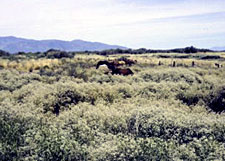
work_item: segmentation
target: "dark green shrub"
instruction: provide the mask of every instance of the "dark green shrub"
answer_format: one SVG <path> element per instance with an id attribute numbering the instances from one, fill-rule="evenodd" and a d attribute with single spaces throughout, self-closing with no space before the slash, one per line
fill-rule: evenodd
<path id="1" fill-rule="evenodd" d="M 200 58 L 204 60 L 207 59 L 220 59 L 221 57 L 217 55 L 207 55 L 209 56 L 204 56 Z"/>
<path id="2" fill-rule="evenodd" d="M 208 106 L 211 111 L 217 112 L 221 113 L 221 112 L 225 111 L 225 86 L 222 86 L 216 87 L 210 84 L 206 85 L 203 84 L 203 85 L 192 87 L 184 91 L 182 91 L 176 95 L 176 98 L 180 100 L 189 106 L 198 104 L 199 102 L 200 101 L 206 105 L 207 106 Z"/>
<path id="3" fill-rule="evenodd" d="M 83 96 L 82 96 L 78 93 L 77 93 L 74 91 L 70 90 L 66 90 L 56 94 L 56 100 L 52 106 L 54 107 L 53 111 L 51 111 L 57 115 L 59 114 L 61 108 L 61 110 L 64 108 L 69 108 L 69 106 L 78 104 L 79 102 L 83 102 L 84 100 Z"/>
<path id="4" fill-rule="evenodd" d="M 137 160 L 153 160 L 157 161 L 166 160 L 173 160 L 173 153 L 175 152 L 176 146 L 173 142 L 169 141 L 166 141 L 158 138 L 152 137 L 151 138 L 141 139 L 138 142 L 138 143 L 140 147 L 140 152 L 136 159 Z"/>
<path id="5" fill-rule="evenodd" d="M 220 86 L 219 88 L 214 90 L 214 91 L 210 93 L 210 95 L 206 101 L 208 105 L 208 106 L 212 111 L 217 112 L 224 112 L 225 110 L 225 86 Z"/>
<path id="6" fill-rule="evenodd" d="M 2 161 L 9 161 L 14 159 L 12 158 L 20 158 L 22 154 L 19 148 L 25 146 L 25 139 L 24 135 L 26 132 L 28 128 L 28 120 L 23 119 L 16 116 L 11 116 L 13 115 L 6 112 L 0 111 L 0 157 Z"/>
<path id="7" fill-rule="evenodd" d="M 44 52 L 44 54 L 46 57 L 47 58 L 54 59 L 69 58 L 73 58 L 74 57 L 74 53 L 70 52 L 63 51 L 52 49 L 47 50 L 49 51 Z"/>
<path id="8" fill-rule="evenodd" d="M 180 100 L 181 100 L 181 101 L 189 106 L 191 105 L 195 105 L 202 99 L 202 95 L 198 95 L 194 93 L 180 93 L 175 97 Z"/>
<path id="9" fill-rule="evenodd" d="M 192 46 L 190 47 L 188 47 L 184 48 L 184 52 L 187 53 L 197 53 L 198 51 L 198 49 Z"/>
<path id="10" fill-rule="evenodd" d="M 7 52 L 5 52 L 7 51 L 0 50 L 0 57 L 7 57 L 11 54 Z"/>
<path id="11" fill-rule="evenodd" d="M 41 104 L 43 107 L 44 113 L 51 111 L 53 113 L 57 115 L 62 111 L 70 109 L 70 105 L 71 106 L 78 104 L 80 102 L 84 102 L 85 100 L 85 98 L 83 94 L 72 87 L 72 89 L 67 88 L 63 88 L 59 89 L 56 91 L 50 91 L 42 96 L 41 97 L 41 103 L 39 100 L 38 104 Z M 51 88 L 50 90 L 52 90 Z"/>
<path id="12" fill-rule="evenodd" d="M 224 148 L 224 144 L 219 143 L 209 138 L 202 137 L 201 139 L 196 139 L 188 144 L 178 147 L 178 151 L 179 151 L 178 155 L 180 159 L 185 160 L 190 160 L 188 159 L 195 160 L 224 160 L 225 158 Z M 185 150 L 184 148 L 185 146 Z"/>

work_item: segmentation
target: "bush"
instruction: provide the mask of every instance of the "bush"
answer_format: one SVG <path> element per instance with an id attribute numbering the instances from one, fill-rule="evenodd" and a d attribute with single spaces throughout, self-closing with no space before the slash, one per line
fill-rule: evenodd
<path id="1" fill-rule="evenodd" d="M 188 84 L 200 83 L 202 82 L 202 78 L 198 75 L 194 73 L 189 70 L 186 69 L 178 68 L 175 70 L 171 68 L 168 69 L 151 71 L 147 73 L 142 73 L 141 76 L 146 82 L 151 81 L 157 82 L 160 83 L 162 81 L 180 82 L 179 81 L 190 83 Z"/>
<path id="2" fill-rule="evenodd" d="M 22 157 L 22 150 L 18 150 L 22 147 L 25 146 L 25 139 L 24 135 L 28 129 L 29 127 L 27 123 L 28 120 L 24 119 L 9 113 L 1 109 L 0 114 L 0 156 L 1 160 L 5 161 L 12 160 L 12 158 L 18 158 Z"/>
<path id="3" fill-rule="evenodd" d="M 97 61 L 111 58 L 116 59 L 122 56 L 111 55 L 107 58 L 94 55 L 79 55 L 74 59 L 46 59 L 34 60 L 35 55 L 23 54 L 12 58 L 17 61 L 8 60 L 2 63 L 3 68 L 8 63 L 14 70 L 0 70 L 0 160 L 122 160 L 225 160 L 224 148 L 225 144 L 225 125 L 224 112 L 219 110 L 224 109 L 224 79 L 225 73 L 223 68 L 208 70 L 215 60 L 207 61 L 195 60 L 197 66 L 189 68 L 185 66 L 173 68 L 169 66 L 173 60 L 159 59 L 165 64 L 161 66 L 154 65 L 160 60 L 150 55 L 127 55 L 123 57 L 137 60 L 138 64 L 131 67 L 135 74 L 131 76 L 126 76 L 107 74 L 95 68 Z M 182 64 L 192 64 L 187 59 L 181 60 Z M 36 69 L 22 73 L 23 69 Z M 148 52 L 142 49 L 136 52 Z M 23 56 L 23 62 L 18 56 Z M 174 58 L 179 55 L 171 54 Z M 178 50 L 184 52 L 183 48 Z M 195 55 L 191 54 L 193 60 Z M 218 112 L 211 112 L 207 109 Z M 42 56 L 42 52 L 37 55 Z"/>
<path id="4" fill-rule="evenodd" d="M 46 58 L 54 59 L 57 58 L 55 59 L 68 58 L 73 58 L 74 57 L 74 53 L 62 51 L 53 49 L 49 49 L 49 50 L 44 53 L 44 54 Z"/>
<path id="5" fill-rule="evenodd" d="M 17 71 L 15 70 L 1 70 L 0 73 L 1 80 L 0 81 L 0 90 L 6 90 L 13 91 L 20 88 L 25 85 L 30 84 L 28 83 L 42 81 L 42 79 L 39 75 L 35 74 L 34 73 L 30 74 L 25 73 L 21 74 Z"/>
<path id="6" fill-rule="evenodd" d="M 175 116 L 173 115 L 174 111 L 163 107 L 156 107 L 152 106 L 154 107 L 143 108 L 140 110 L 134 110 L 127 122 L 128 124 L 128 131 L 138 137 L 144 138 L 155 137 L 160 138 L 167 141 L 171 140 L 176 140 L 177 143 L 182 144 L 186 144 L 192 142 L 195 138 L 199 139 L 203 137 L 209 138 L 211 137 L 219 142 L 223 143 L 224 137 L 221 136 L 224 130 L 224 126 L 222 122 L 214 129 L 208 130 L 211 124 L 206 124 L 205 120 L 208 116 L 198 116 L 202 121 L 197 123 L 192 122 L 189 117 L 185 117 L 185 115 L 181 112 Z"/>
<path id="7" fill-rule="evenodd" d="M 46 127 L 46 122 L 45 125 L 43 125 L 39 124 L 34 131 L 31 131 L 27 133 L 27 142 L 30 147 L 34 151 L 31 151 L 30 157 L 29 155 L 25 158 L 35 160 L 49 160 L 53 161 L 68 160 L 85 160 L 87 154 L 86 150 L 87 149 L 83 147 L 75 140 L 71 140 L 61 133 L 61 131 L 57 129 L 57 128 L 50 125 Z"/>
<path id="8" fill-rule="evenodd" d="M 208 105 L 211 110 L 215 112 L 220 112 L 218 113 L 225 111 L 225 86 L 219 86 L 217 89 L 211 92 L 209 98 L 206 100 Z"/>

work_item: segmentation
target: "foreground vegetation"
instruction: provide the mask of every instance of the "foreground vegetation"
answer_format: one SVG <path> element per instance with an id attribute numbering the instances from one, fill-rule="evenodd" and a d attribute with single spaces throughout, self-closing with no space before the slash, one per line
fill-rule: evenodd
<path id="1" fill-rule="evenodd" d="M 224 112 L 225 108 L 225 68 L 224 53 L 207 53 L 185 54 L 162 53 L 135 55 L 112 55 L 106 56 L 77 54 L 61 55 L 55 51 L 51 54 L 47 53 L 43 58 L 32 55 L 21 54 L 5 57 L 0 60 L 0 160 L 111 160 L 225 160 L 225 116 Z M 129 67 L 135 74 L 131 76 L 125 76 L 106 74 L 107 69 L 103 68 L 96 70 L 96 65 L 99 60 L 113 60 L 122 57 L 137 60 L 137 64 Z M 215 64 L 220 64 L 219 68 Z"/>

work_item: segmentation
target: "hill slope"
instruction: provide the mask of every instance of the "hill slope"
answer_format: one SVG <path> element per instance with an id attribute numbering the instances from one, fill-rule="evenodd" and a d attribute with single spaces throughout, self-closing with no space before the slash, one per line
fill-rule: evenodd
<path id="1" fill-rule="evenodd" d="M 124 49 L 126 48 L 121 46 L 115 45 L 110 45 L 102 43 L 96 42 L 91 42 L 80 40 L 67 41 L 57 40 L 36 40 L 20 38 L 10 36 L 8 37 L 0 37 L 0 49 L 3 50 L 7 51 L 11 53 L 15 53 L 20 51 L 29 52 L 38 52 L 38 51 L 42 52 L 48 50 L 52 48 L 60 50 L 69 51 L 83 51 L 87 50 L 90 51 L 112 49 L 121 48 L 119 49 Z"/>
<path id="2" fill-rule="evenodd" d="M 220 46 L 211 48 L 212 50 L 219 51 L 225 51 L 225 46 L 221 46 L 219 47 Z"/>

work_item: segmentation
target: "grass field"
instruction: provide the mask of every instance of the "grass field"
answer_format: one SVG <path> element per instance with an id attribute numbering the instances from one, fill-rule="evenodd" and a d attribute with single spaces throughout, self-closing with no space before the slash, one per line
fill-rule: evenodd
<path id="1" fill-rule="evenodd" d="M 107 56 L 78 54 L 73 58 L 51 59 L 16 56 L 12 59 L 0 58 L 0 160 L 94 160 L 215 160 L 225 160 L 225 75 L 225 53 L 204 53 L 188 54 L 158 53 L 156 54 L 126 55 L 111 55 Z M 124 57 L 138 61 L 133 65 L 120 68 L 130 68 L 135 75 L 124 76 L 120 75 L 104 74 L 107 70 L 103 68 L 96 69 L 97 62 L 101 60 L 112 60 Z M 220 64 L 219 68 L 214 64 Z"/>

